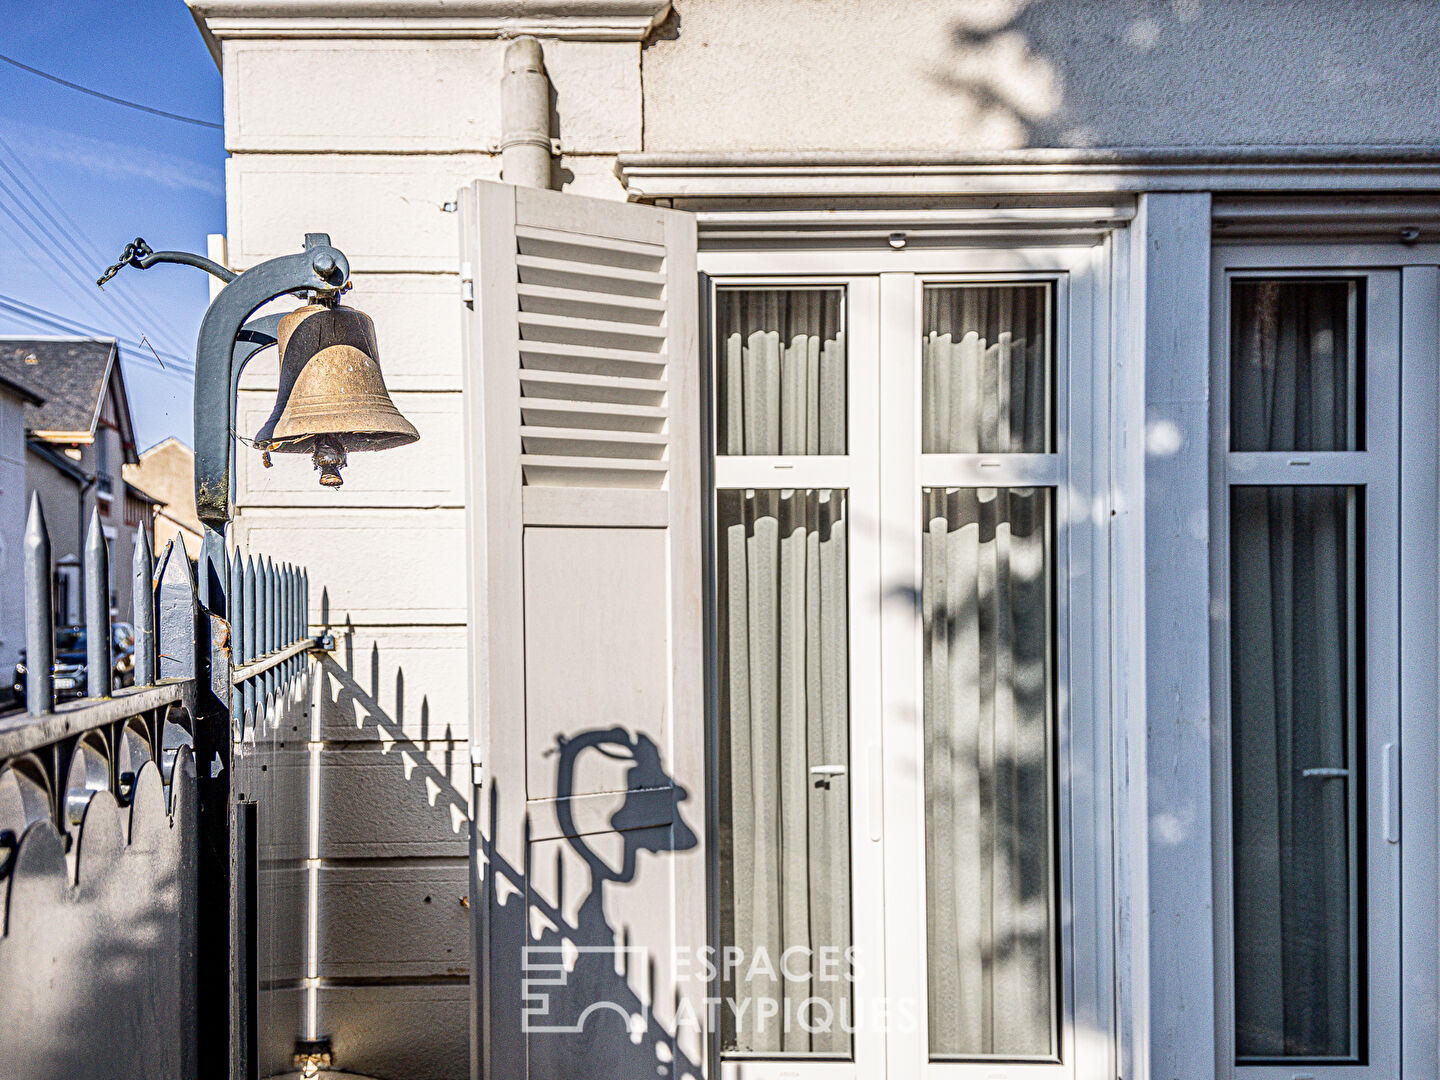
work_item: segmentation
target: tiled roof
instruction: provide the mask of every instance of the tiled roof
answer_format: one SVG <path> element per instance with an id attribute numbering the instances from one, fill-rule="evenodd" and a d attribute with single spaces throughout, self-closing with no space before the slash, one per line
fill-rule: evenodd
<path id="1" fill-rule="evenodd" d="M 0 376 L 30 390 L 45 402 L 41 405 L 26 405 L 26 428 L 32 431 L 92 433 L 116 346 L 113 339 L 19 338 L 0 338 Z"/>
<path id="2" fill-rule="evenodd" d="M 0 387 L 29 404 L 37 406 L 43 404 L 43 398 L 28 387 L 0 375 Z"/>

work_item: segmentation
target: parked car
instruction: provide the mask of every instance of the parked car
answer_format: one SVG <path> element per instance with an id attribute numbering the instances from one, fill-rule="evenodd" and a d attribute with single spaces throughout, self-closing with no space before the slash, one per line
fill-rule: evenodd
<path id="1" fill-rule="evenodd" d="M 84 697 L 86 693 L 87 631 L 82 625 L 56 628 L 54 635 L 54 662 L 52 667 L 56 699 Z M 112 626 L 112 689 L 132 685 L 134 677 L 134 629 L 128 622 L 114 622 Z M 12 681 L 12 689 L 16 703 L 23 703 L 26 693 L 27 674 L 25 650 L 21 649 L 21 661 L 16 665 Z"/>

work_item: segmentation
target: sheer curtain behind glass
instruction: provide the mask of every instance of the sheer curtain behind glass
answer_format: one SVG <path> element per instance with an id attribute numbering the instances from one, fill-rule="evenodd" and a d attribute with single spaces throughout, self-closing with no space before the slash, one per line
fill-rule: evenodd
<path id="1" fill-rule="evenodd" d="M 1051 378 L 1048 333 L 1049 284 L 929 286 L 924 289 L 922 355 L 922 453 L 1040 453 L 1049 450 L 1049 390 Z"/>
<path id="2" fill-rule="evenodd" d="M 1239 1058 L 1353 1058 L 1358 1051 L 1360 949 L 1356 829 L 1359 821 L 1354 780 L 1342 770 L 1356 770 L 1359 607 L 1357 534 L 1360 503 L 1356 489 L 1344 487 L 1235 487 L 1231 495 L 1231 675 L 1236 1051 Z M 1232 289 L 1231 449 L 1250 451 L 1329 451 L 1355 448 L 1355 356 L 1351 283 L 1342 281 L 1243 281 Z"/>
<path id="3" fill-rule="evenodd" d="M 931 1056 L 1049 1058 L 1056 1053 L 1057 1009 L 1053 782 L 1052 631 L 1049 556 L 1049 489 L 926 489 L 922 569 L 929 1024 Z"/>
<path id="4" fill-rule="evenodd" d="M 851 1015 L 846 951 L 850 943 L 847 524 L 843 490 L 723 490 L 717 493 L 720 702 L 720 875 L 722 945 L 739 950 L 739 964 L 726 962 L 723 981 L 722 1046 L 726 1051 L 849 1056 Z"/>
<path id="5" fill-rule="evenodd" d="M 723 455 L 830 455 L 846 453 L 846 366 L 842 288 L 743 289 L 722 287 L 716 293 L 717 353 L 717 451 Z"/>

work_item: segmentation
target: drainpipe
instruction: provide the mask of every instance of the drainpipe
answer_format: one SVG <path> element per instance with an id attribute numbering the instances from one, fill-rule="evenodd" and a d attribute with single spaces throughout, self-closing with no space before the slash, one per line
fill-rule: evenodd
<path id="1" fill-rule="evenodd" d="M 550 91 L 541 45 L 535 37 L 525 36 L 514 39 L 508 46 L 504 56 L 504 73 L 501 84 L 502 154 L 502 179 L 509 184 L 547 189 L 552 187 L 551 172 Z"/>

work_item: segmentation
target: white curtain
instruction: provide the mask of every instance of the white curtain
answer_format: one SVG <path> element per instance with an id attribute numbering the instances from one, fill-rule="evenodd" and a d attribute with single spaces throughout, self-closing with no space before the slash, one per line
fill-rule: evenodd
<path id="1" fill-rule="evenodd" d="M 927 489 L 924 495 L 925 529 L 922 540 L 922 583 L 927 895 L 930 1043 L 932 1056 L 1046 1057 L 1056 1052 L 1056 960 L 1052 652 L 1048 489 L 960 489 Z"/>
<path id="2" fill-rule="evenodd" d="M 846 361 L 843 325 L 843 290 L 827 289 L 721 289 L 717 291 L 718 366 L 717 452 L 732 455 L 826 455 L 846 453 Z"/>
<path id="3" fill-rule="evenodd" d="M 727 969 L 721 1014 L 723 1049 L 743 1052 L 849 1054 L 850 1040 L 845 1028 L 853 1022 L 843 955 L 850 943 L 849 773 L 810 773 L 813 766 L 848 767 L 847 524 L 843 491 L 755 490 L 718 492 L 718 588 L 720 672 L 720 855 L 722 944 L 740 949 L 740 962 Z"/>
<path id="4" fill-rule="evenodd" d="M 932 286 L 924 289 L 922 358 L 922 453 L 988 453 L 1047 452 L 1048 434 L 1050 363 L 1047 327 L 1048 285 Z"/>
<path id="5" fill-rule="evenodd" d="M 1356 677 L 1355 534 L 1358 503 L 1353 489 L 1341 487 L 1234 487 L 1231 500 L 1231 624 L 1235 975 L 1237 1054 L 1243 1057 L 1347 1057 L 1356 1053 L 1358 927 L 1355 790 L 1353 778 L 1304 774 L 1307 769 L 1358 769 L 1355 750 Z M 1348 282 L 1237 282 L 1233 297 L 1231 446 L 1249 451 L 1336 450 L 1351 447 L 1351 336 Z"/>

